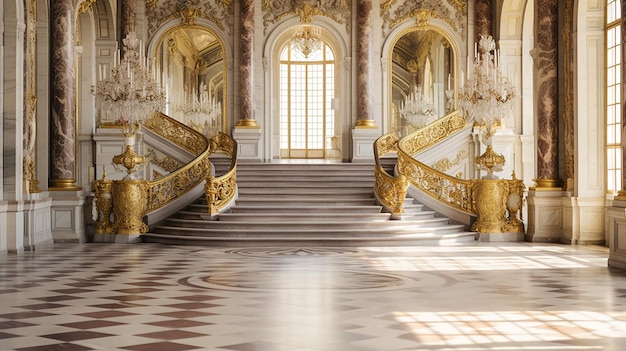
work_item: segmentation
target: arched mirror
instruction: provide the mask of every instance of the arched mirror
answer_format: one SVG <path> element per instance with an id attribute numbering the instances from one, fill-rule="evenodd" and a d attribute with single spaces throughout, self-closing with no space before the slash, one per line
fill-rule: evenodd
<path id="1" fill-rule="evenodd" d="M 448 40 L 444 35 L 432 29 L 412 28 L 400 34 L 392 49 L 391 56 L 391 99 L 389 115 L 391 129 L 404 133 L 414 128 L 419 128 L 440 118 L 451 112 L 454 108 L 454 84 L 455 80 L 454 53 Z"/>
<path id="2" fill-rule="evenodd" d="M 171 117 L 207 135 L 212 135 L 225 129 L 225 105 L 226 87 L 224 79 L 225 73 L 224 50 L 221 41 L 213 32 L 206 28 L 198 26 L 179 26 L 168 31 L 160 38 L 155 51 L 155 58 L 159 73 L 159 77 L 166 94 L 166 114 Z"/>

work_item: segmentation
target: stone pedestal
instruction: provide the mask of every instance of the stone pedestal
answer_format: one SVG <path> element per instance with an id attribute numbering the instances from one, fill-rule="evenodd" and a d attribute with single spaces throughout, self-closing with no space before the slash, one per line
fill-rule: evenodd
<path id="1" fill-rule="evenodd" d="M 86 197 L 83 191 L 54 191 L 49 193 L 52 199 L 51 220 L 52 235 L 55 242 L 86 242 L 84 215 L 84 210 Z"/>
<path id="2" fill-rule="evenodd" d="M 260 128 L 235 128 L 233 131 L 233 137 L 237 142 L 238 161 L 256 161 L 260 162 L 263 158 L 261 147 L 262 135 Z"/>
<path id="3" fill-rule="evenodd" d="M 353 153 L 352 162 L 374 163 L 374 152 L 373 147 L 376 140 L 380 135 L 377 128 L 354 128 L 352 132 L 353 148 Z"/>
<path id="4" fill-rule="evenodd" d="M 609 254 L 608 265 L 615 268 L 626 269 L 626 201 L 613 201 L 612 205 L 607 207 L 606 211 L 607 223 L 608 224 L 606 229 L 609 243 Z"/>
<path id="5" fill-rule="evenodd" d="M 531 189 L 528 194 L 528 221 L 527 240 L 533 242 L 560 242 L 562 237 L 563 221 L 562 192 L 560 188 L 539 188 Z"/>

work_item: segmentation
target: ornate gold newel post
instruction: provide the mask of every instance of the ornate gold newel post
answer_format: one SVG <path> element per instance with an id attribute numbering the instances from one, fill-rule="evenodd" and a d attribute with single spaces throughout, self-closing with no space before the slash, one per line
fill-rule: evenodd
<path id="1" fill-rule="evenodd" d="M 537 175 L 534 186 L 530 188 L 528 199 L 528 228 L 527 239 L 531 241 L 559 241 L 562 235 L 563 218 L 560 214 L 562 209 L 561 198 L 561 182 L 558 172 L 559 167 L 558 162 L 559 153 L 558 146 L 558 72 L 557 68 L 558 58 L 557 52 L 558 44 L 558 0 L 535 0 L 535 46 L 533 53 L 535 68 L 534 74 L 536 83 L 537 108 L 536 112 L 537 116 Z"/>
<path id="2" fill-rule="evenodd" d="M 115 180 L 112 187 L 113 211 L 116 214 L 114 220 L 114 229 L 116 234 L 136 234 L 145 233 L 148 229 L 143 220 L 146 210 L 147 192 L 148 182 L 145 180 Z"/>
<path id="3" fill-rule="evenodd" d="M 501 179 L 486 179 L 474 180 L 472 185 L 473 193 L 474 207 L 477 217 L 470 230 L 481 233 L 479 241 L 522 241 L 524 238 L 524 228 L 520 210 L 522 206 L 525 187 L 522 180 L 517 180 L 514 173 L 511 180 Z"/>

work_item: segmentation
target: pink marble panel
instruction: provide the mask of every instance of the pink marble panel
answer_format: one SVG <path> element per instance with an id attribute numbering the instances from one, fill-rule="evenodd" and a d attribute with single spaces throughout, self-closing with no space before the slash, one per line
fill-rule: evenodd
<path id="1" fill-rule="evenodd" d="M 76 94 L 75 87 L 74 42 L 73 37 L 74 9 L 72 0 L 58 0 L 50 3 L 52 13 L 50 26 L 51 34 L 51 92 L 52 96 L 51 103 L 50 142 L 50 180 L 75 180 L 75 106 Z"/>
<path id="2" fill-rule="evenodd" d="M 535 63 L 536 69 L 535 76 L 537 84 L 537 100 L 538 104 L 537 127 L 538 132 L 537 141 L 537 179 L 558 179 L 558 104 L 557 75 L 558 19 L 557 0 L 536 0 L 536 32 Z"/>
<path id="3" fill-rule="evenodd" d="M 247 120 L 253 120 L 254 118 L 253 61 L 254 27 L 254 0 L 241 0 L 241 10 L 240 57 L 240 119 Z"/>
<path id="4" fill-rule="evenodd" d="M 359 89 L 358 92 L 358 119 L 367 120 L 371 120 L 371 99 L 369 79 L 370 75 L 370 46 L 372 25 L 371 14 L 373 5 L 371 0 L 358 0 L 357 26 L 358 30 L 357 39 L 357 80 Z"/>

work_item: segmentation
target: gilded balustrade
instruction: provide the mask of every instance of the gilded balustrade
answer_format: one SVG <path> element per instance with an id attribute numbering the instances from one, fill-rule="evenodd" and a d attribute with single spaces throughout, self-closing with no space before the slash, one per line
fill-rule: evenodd
<path id="1" fill-rule="evenodd" d="M 212 153 L 221 150 L 227 155 L 231 157 L 231 163 L 229 171 L 220 177 L 208 176 L 204 188 L 208 206 L 208 214 L 212 216 L 218 213 L 230 203 L 234 200 L 237 195 L 236 173 L 237 151 L 237 142 L 229 136 L 223 133 L 219 133 L 210 139 L 210 149 Z"/>
<path id="2" fill-rule="evenodd" d="M 394 134 L 387 134 L 377 139 L 374 144 L 375 166 L 375 195 L 379 202 L 392 213 L 391 218 L 396 219 L 404 212 L 403 205 L 408 186 L 408 182 L 404 176 L 396 177 L 390 174 L 381 166 L 380 157 L 391 152 L 397 151 L 398 137 Z"/>
<path id="3" fill-rule="evenodd" d="M 220 133 L 208 140 L 204 135 L 187 126 L 159 113 L 150 118 L 144 125 L 157 134 L 197 155 L 192 161 L 164 177 L 154 181 L 132 181 L 128 180 L 108 181 L 104 176 L 102 180 L 94 181 L 96 207 L 98 215 L 96 223 L 96 233 L 106 233 L 129 234 L 146 232 L 147 228 L 143 221 L 144 215 L 163 207 L 188 192 L 202 182 L 206 180 L 205 188 L 209 202 L 209 213 L 217 213 L 233 199 L 236 194 L 236 141 L 227 135 Z M 229 171 L 223 176 L 216 178 L 210 175 L 210 167 L 209 156 L 219 150 L 224 151 L 231 159 L 231 165 Z M 111 221 L 111 212 L 113 212 L 113 221 Z"/>
<path id="4" fill-rule="evenodd" d="M 388 134 L 381 137 L 374 143 L 375 159 L 375 194 L 380 203 L 392 212 L 392 218 L 398 218 L 404 211 L 403 205 L 409 183 L 440 202 L 460 211 L 477 216 L 471 228 L 473 231 L 487 233 L 523 232 L 521 210 L 525 188 L 522 180 L 516 179 L 513 173 L 513 180 L 499 179 L 491 180 L 483 179 L 469 180 L 457 178 L 432 168 L 413 157 L 421 151 L 449 137 L 467 127 L 467 122 L 457 111 L 449 115 L 413 132 L 400 140 L 393 134 Z M 397 155 L 397 176 L 390 175 L 381 167 L 380 158 L 386 154 L 395 151 Z"/>

